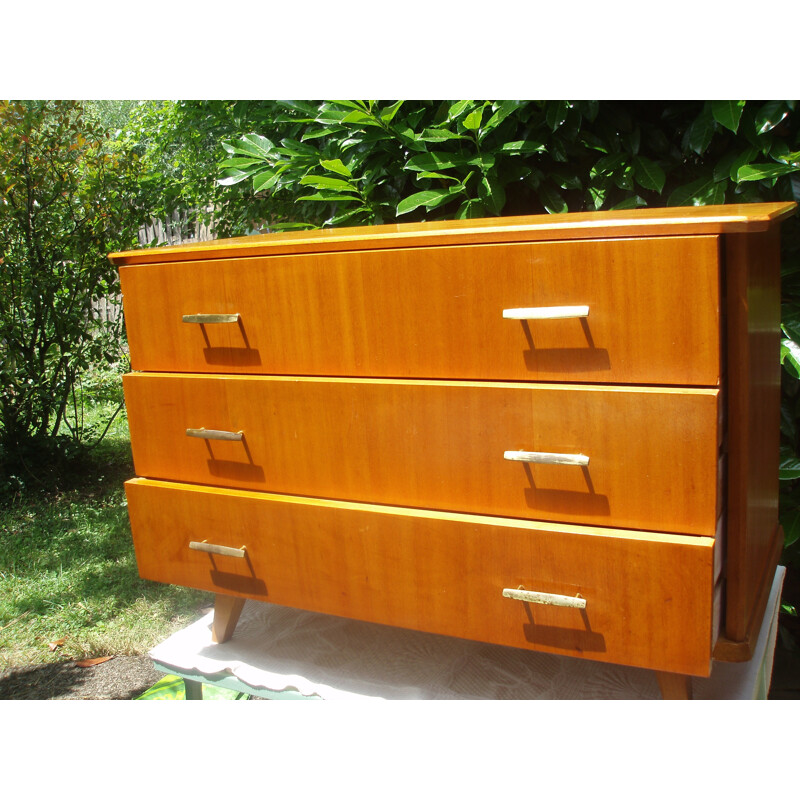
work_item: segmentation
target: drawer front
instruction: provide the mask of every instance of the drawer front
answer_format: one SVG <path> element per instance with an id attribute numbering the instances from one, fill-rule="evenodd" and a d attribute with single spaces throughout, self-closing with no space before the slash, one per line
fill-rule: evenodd
<path id="1" fill-rule="evenodd" d="M 718 237 L 663 237 L 657 238 L 442 247 L 249 258 L 121 267 L 120 272 L 133 370 L 144 371 L 597 382 L 716 386 L 719 379 Z M 531 316 L 551 315 L 566 306 L 566 318 L 516 319 L 520 309 L 538 309 Z"/>
<path id="2" fill-rule="evenodd" d="M 143 578 L 253 598 L 302 609 L 504 645 L 695 675 L 708 675 L 712 643 L 713 543 L 711 539 L 525 523 L 494 518 L 320 501 L 250 492 L 237 492 L 136 479 L 126 485 L 139 570 Z M 585 599 L 585 608 L 534 604 L 502 596 L 504 590 L 521 588 L 552 596 Z M 190 542 L 204 542 L 246 552 L 242 558 L 190 549 Z"/>
<path id="3" fill-rule="evenodd" d="M 123 378 L 136 472 L 143 477 L 319 497 L 557 521 L 714 536 L 717 518 L 717 390 L 417 381 L 377 381 L 311 378 L 190 376 L 137 373 Z M 588 464 L 536 463 L 516 460 L 519 451 L 588 457 Z"/>

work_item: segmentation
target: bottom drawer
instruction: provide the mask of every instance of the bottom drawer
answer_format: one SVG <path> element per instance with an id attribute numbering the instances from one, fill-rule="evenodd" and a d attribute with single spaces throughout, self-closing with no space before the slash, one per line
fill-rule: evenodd
<path id="1" fill-rule="evenodd" d="M 562 525 L 476 515 L 426 511 L 205 487 L 135 478 L 126 484 L 136 555 L 142 578 L 242 596 L 303 609 L 491 643 L 704 677 L 710 673 L 713 609 L 713 538 Z M 519 589 L 585 600 L 585 608 L 535 604 L 504 596 L 504 589 Z M 225 548 L 244 549 L 244 558 L 189 548 L 189 543 L 202 541 Z"/>

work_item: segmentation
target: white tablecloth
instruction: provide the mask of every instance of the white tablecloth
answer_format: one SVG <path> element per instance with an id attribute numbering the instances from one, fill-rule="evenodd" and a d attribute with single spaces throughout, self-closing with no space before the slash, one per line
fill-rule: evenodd
<path id="1" fill-rule="evenodd" d="M 652 671 L 497 646 L 355 621 L 248 600 L 231 641 L 219 645 L 211 641 L 212 612 L 152 649 L 150 656 L 162 666 L 186 672 L 196 671 L 209 676 L 232 675 L 247 686 L 275 691 L 295 690 L 303 695 L 332 699 L 655 699 L 661 696 Z M 785 569 L 778 567 L 753 660 L 739 664 L 714 662 L 711 677 L 693 679 L 694 699 L 765 699 L 768 691 L 777 632 L 777 620 Z"/>

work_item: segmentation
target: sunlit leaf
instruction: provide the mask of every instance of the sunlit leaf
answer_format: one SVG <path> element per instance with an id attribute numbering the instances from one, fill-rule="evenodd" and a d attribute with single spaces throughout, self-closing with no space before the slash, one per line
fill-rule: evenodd
<path id="1" fill-rule="evenodd" d="M 483 109 L 479 107 L 467 115 L 463 122 L 464 128 L 470 130 L 477 131 L 480 127 L 482 119 Z"/>
<path id="2" fill-rule="evenodd" d="M 780 362 L 795 378 L 800 378 L 800 345 L 788 338 L 782 338 L 780 348 Z"/>
<path id="3" fill-rule="evenodd" d="M 397 216 L 408 213 L 422 206 L 430 210 L 448 201 L 455 195 L 462 191 L 461 186 L 444 189 L 435 189 L 425 190 L 411 195 L 405 198 L 397 205 Z"/>
<path id="4" fill-rule="evenodd" d="M 749 164 L 739 167 L 737 174 L 737 180 L 740 182 L 770 179 L 795 172 L 800 172 L 800 167 L 788 164 Z"/>
<path id="5" fill-rule="evenodd" d="M 788 116 L 789 110 L 785 102 L 781 100 L 776 100 L 765 103 L 756 114 L 755 123 L 756 130 L 759 135 L 763 134 L 771 130 L 781 123 Z"/>
<path id="6" fill-rule="evenodd" d="M 320 165 L 325 169 L 348 177 L 352 177 L 352 173 L 348 168 L 339 158 L 330 160 L 320 159 Z"/>
<path id="7" fill-rule="evenodd" d="M 301 178 L 299 182 L 302 185 L 307 185 L 316 188 L 327 189 L 331 189 L 339 191 L 358 193 L 358 189 L 346 181 L 339 179 L 323 176 L 308 175 Z"/>
<path id="8" fill-rule="evenodd" d="M 721 125 L 735 133 L 737 132 L 742 113 L 745 105 L 745 101 L 721 100 L 716 100 L 711 102 L 712 113 L 715 120 Z"/>
<path id="9" fill-rule="evenodd" d="M 546 147 L 543 143 L 539 143 L 534 141 L 526 141 L 513 141 L 503 143 L 498 149 L 500 152 L 514 154 L 528 154 L 536 152 L 546 152 Z"/>
<path id="10" fill-rule="evenodd" d="M 448 111 L 448 119 L 451 121 L 458 117 L 474 102 L 470 100 L 464 100 L 456 102 L 451 105 Z"/>

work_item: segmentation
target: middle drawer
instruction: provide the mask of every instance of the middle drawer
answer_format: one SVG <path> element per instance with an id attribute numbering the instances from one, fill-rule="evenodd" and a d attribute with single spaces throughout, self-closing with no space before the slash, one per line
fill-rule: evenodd
<path id="1" fill-rule="evenodd" d="M 135 466 L 139 476 L 194 483 L 318 497 L 513 517 L 714 536 L 718 514 L 717 390 L 478 382 L 418 381 L 247 376 L 243 377 L 134 373 L 123 378 Z M 576 463 L 535 463 L 527 458 Z"/>

